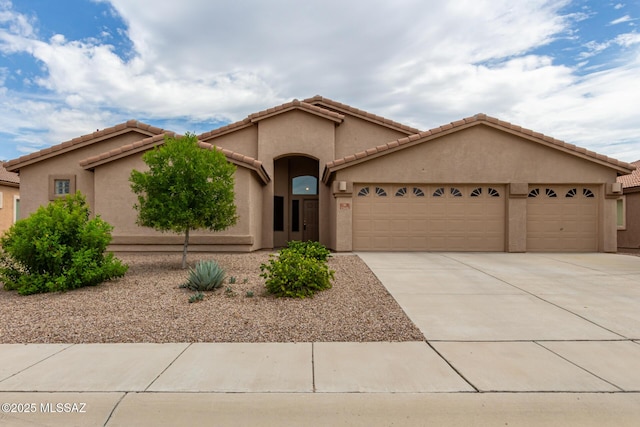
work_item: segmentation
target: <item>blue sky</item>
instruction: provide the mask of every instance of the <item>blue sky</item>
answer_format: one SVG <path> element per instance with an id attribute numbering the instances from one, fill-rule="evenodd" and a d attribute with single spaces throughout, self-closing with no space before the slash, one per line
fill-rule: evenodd
<path id="1" fill-rule="evenodd" d="M 201 0 L 0 0 L 0 159 L 11 159 L 132 118 L 179 133 L 208 131 L 256 112 L 282 103 L 319 94 L 424 130 L 482 112 L 622 160 L 640 160 L 640 1 L 577 0 L 529 1 L 485 0 L 312 1 L 281 0 L 236 2 Z"/>

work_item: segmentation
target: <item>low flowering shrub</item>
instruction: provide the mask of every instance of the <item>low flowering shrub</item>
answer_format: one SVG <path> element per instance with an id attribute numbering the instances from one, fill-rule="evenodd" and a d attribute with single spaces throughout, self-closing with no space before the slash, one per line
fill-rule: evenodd
<path id="1" fill-rule="evenodd" d="M 268 292 L 279 297 L 303 298 L 313 296 L 316 292 L 331 288 L 331 281 L 334 277 L 334 271 L 329 269 L 326 259 L 329 255 L 329 251 L 317 242 L 327 252 L 326 256 L 322 254 L 321 248 L 308 252 L 297 245 L 281 249 L 277 257 L 272 254 L 267 264 L 261 264 L 260 268 L 262 272 L 261 277 L 265 278 L 265 286 Z"/>
<path id="2" fill-rule="evenodd" d="M 23 295 L 48 292 L 65 291 L 86 286 L 93 286 L 110 279 L 123 276 L 129 268 L 110 253 L 105 253 L 107 246 L 110 242 L 113 227 L 99 217 L 91 219 L 89 208 L 83 195 L 79 192 L 73 195 L 58 199 L 46 206 L 41 207 L 28 218 L 17 221 L 0 239 L 2 250 L 0 254 L 0 278 L 6 290 L 16 290 Z"/>

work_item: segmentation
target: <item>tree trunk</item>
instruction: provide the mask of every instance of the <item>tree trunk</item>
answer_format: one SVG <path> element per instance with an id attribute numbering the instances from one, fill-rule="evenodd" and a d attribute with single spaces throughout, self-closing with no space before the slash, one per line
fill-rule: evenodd
<path id="1" fill-rule="evenodd" d="M 186 263 L 188 246 L 189 236 L 189 228 L 187 228 L 185 232 L 185 237 L 183 249 L 182 264 L 182 269 L 186 269 L 187 267 L 187 261 Z"/>

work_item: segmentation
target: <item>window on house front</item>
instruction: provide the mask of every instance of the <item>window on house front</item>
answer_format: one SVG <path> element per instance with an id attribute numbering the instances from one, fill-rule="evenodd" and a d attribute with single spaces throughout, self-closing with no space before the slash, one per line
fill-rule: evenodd
<path id="1" fill-rule="evenodd" d="M 58 179 L 54 180 L 54 194 L 57 196 L 67 195 L 70 194 L 70 180 L 66 179 Z"/>
<path id="2" fill-rule="evenodd" d="M 299 176 L 292 179 L 292 194 L 297 195 L 318 195 L 318 181 L 316 177 L 308 175 L 303 176 Z"/>
<path id="3" fill-rule="evenodd" d="M 300 205 L 299 200 L 292 200 L 292 208 L 291 227 L 291 231 L 294 232 L 299 232 L 300 230 L 299 220 L 300 216 Z"/>
<path id="4" fill-rule="evenodd" d="M 617 208 L 617 228 L 621 230 L 627 229 L 626 228 L 626 222 L 625 201 L 626 201 L 624 196 L 623 196 L 616 200 L 617 204 L 616 206 Z"/>
<path id="5" fill-rule="evenodd" d="M 274 231 L 284 231 L 284 197 L 280 196 L 274 196 Z"/>
<path id="6" fill-rule="evenodd" d="M 76 184 L 75 175 L 49 175 L 49 199 L 51 200 L 68 195 L 76 193 Z"/>

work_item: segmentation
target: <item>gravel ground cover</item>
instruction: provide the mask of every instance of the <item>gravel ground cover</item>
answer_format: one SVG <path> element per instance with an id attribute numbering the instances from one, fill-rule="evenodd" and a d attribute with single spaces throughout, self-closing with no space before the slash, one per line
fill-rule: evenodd
<path id="1" fill-rule="evenodd" d="M 254 342 L 409 341 L 424 340 L 424 337 L 361 259 L 354 255 L 337 255 L 329 259 L 330 268 L 336 271 L 332 288 L 304 300 L 275 298 L 265 293 L 264 279 L 260 277 L 260 264 L 268 260 L 270 252 L 262 251 L 248 254 L 189 254 L 190 266 L 200 259 L 215 259 L 228 273 L 223 288 L 206 294 L 202 302 L 188 303 L 193 292 L 178 286 L 186 281 L 188 272 L 180 268 L 181 254 L 117 254 L 130 267 L 125 277 L 96 286 L 62 293 L 21 296 L 14 292 L 0 290 L 0 343 L 47 343 L 186 342 Z M 233 284 L 226 284 L 231 276 L 237 281 Z"/>

